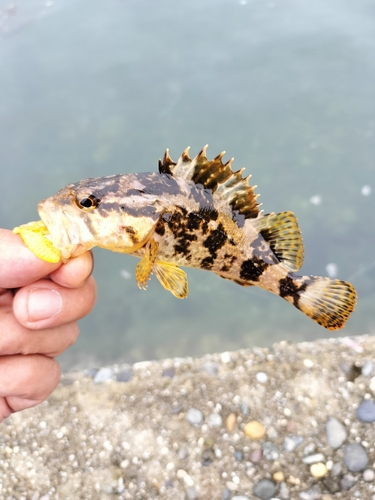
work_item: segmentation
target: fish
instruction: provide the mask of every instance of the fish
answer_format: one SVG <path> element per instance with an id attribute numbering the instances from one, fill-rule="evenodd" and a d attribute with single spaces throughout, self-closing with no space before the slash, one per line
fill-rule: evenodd
<path id="1" fill-rule="evenodd" d="M 259 196 L 249 181 L 251 176 L 243 177 L 244 168 L 236 171 L 232 170 L 233 158 L 223 163 L 224 151 L 210 161 L 207 157 L 206 146 L 192 159 L 189 155 L 189 147 L 182 153 L 177 162 L 173 161 L 167 148 L 156 172 L 121 174 L 86 179 L 69 185 L 38 204 L 39 220 L 15 228 L 14 232 L 20 235 L 27 246 L 40 258 L 52 262 L 65 262 L 96 246 L 113 251 L 133 255 L 140 259 L 136 267 L 136 280 L 139 288 L 145 289 L 152 274 L 176 297 L 182 299 L 188 296 L 188 278 L 182 267 L 190 267 L 208 271 L 244 287 L 257 286 L 281 297 L 321 326 L 329 330 L 341 329 L 354 309 L 356 301 L 356 291 L 349 282 L 314 275 L 301 276 L 296 274 L 303 264 L 304 247 L 301 233 L 296 216 L 291 211 L 263 213 L 257 200 Z"/>

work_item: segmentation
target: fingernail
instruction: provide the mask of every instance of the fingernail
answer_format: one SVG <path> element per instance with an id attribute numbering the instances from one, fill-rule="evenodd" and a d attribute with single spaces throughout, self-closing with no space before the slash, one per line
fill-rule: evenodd
<path id="1" fill-rule="evenodd" d="M 27 308 L 29 321 L 33 322 L 54 317 L 61 311 L 63 304 L 62 297 L 58 291 L 53 289 L 39 288 L 34 288 L 29 291 Z"/>

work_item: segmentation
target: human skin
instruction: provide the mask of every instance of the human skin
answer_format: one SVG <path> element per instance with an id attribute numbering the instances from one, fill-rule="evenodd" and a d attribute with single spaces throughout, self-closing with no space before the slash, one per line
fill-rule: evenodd
<path id="1" fill-rule="evenodd" d="M 24 245 L 20 237 L 5 229 L 0 229 L 0 422 L 12 413 L 34 406 L 45 400 L 56 387 L 60 378 L 60 366 L 54 358 L 60 354 L 76 341 L 79 331 L 77 320 L 87 315 L 93 308 L 96 297 L 96 284 L 91 275 L 93 264 L 91 252 L 87 252 L 65 264 L 53 264 L 40 260 Z"/>

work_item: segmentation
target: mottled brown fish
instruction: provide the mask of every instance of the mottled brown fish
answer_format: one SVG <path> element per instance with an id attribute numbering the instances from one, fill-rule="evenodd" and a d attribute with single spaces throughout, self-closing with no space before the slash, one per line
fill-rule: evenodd
<path id="1" fill-rule="evenodd" d="M 53 196 L 39 203 L 38 208 L 41 220 L 14 229 L 40 258 L 53 261 L 74 257 L 95 246 L 136 256 L 141 259 L 136 268 L 136 277 L 139 288 L 146 288 L 150 275 L 154 273 L 163 286 L 178 298 L 185 298 L 188 293 L 187 276 L 180 266 L 192 267 L 211 271 L 242 286 L 258 286 L 280 296 L 325 328 L 334 330 L 342 327 L 355 307 L 356 293 L 351 283 L 322 277 L 296 275 L 303 262 L 303 242 L 296 218 L 292 212 L 261 214 L 253 188 L 242 175 L 243 169 L 233 172 L 231 166 L 232 160 L 222 163 L 223 152 L 211 161 L 206 158 L 206 147 L 192 160 L 186 148 L 176 164 L 166 151 L 163 161 L 159 161 L 159 172 L 118 175 L 84 180 L 66 187 Z"/>

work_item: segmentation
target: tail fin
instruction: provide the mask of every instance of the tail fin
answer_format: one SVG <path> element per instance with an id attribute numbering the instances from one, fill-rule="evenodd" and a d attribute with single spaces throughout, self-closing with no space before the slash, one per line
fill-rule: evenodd
<path id="1" fill-rule="evenodd" d="M 285 287 L 281 283 L 280 290 L 280 295 L 312 319 L 323 327 L 330 330 L 336 330 L 342 328 L 352 312 L 353 312 L 356 301 L 356 292 L 353 286 L 348 282 L 322 277 L 308 276 L 298 277 L 291 274 L 285 281 Z"/>

